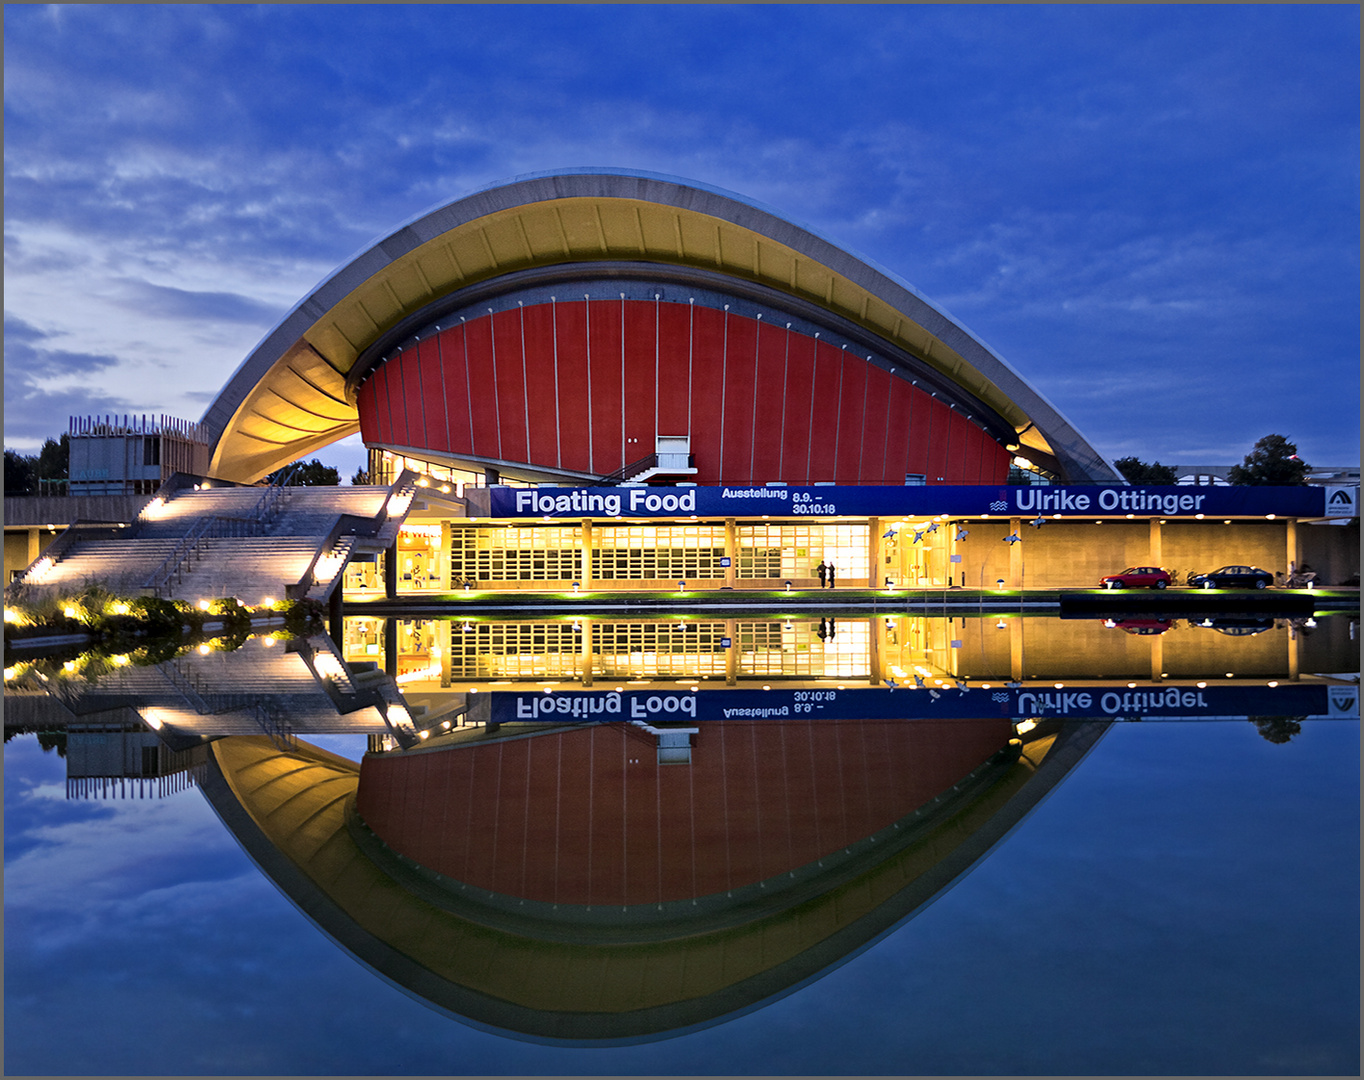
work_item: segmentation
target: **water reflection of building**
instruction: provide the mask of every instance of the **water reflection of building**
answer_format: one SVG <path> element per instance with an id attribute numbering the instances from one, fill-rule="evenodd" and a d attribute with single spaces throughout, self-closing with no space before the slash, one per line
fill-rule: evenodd
<path id="1" fill-rule="evenodd" d="M 1035 618 L 1018 615 L 940 617 L 850 614 L 820 618 L 725 619 L 691 615 L 669 619 L 563 618 L 486 619 L 482 618 L 397 619 L 357 616 L 345 620 L 344 656 L 351 661 L 372 661 L 391 670 L 408 695 L 474 688 L 486 690 L 508 682 L 533 682 L 552 687 L 691 680 L 713 686 L 781 681 L 826 685 L 871 685 L 968 678 L 974 685 L 1054 679 L 1172 681 L 1208 678 L 1245 681 L 1296 680 L 1303 674 L 1348 671 L 1358 660 L 1349 620 L 1239 616 L 1119 620 Z M 1146 632 L 1130 633 L 1128 622 Z"/>
<path id="2" fill-rule="evenodd" d="M 333 939 L 397 986 L 461 1020 L 541 1041 L 627 1042 L 661 1037 L 723 1020 L 790 992 L 859 952 L 932 899 L 996 843 L 1081 758 L 1105 727 L 1102 722 L 1034 727 L 1022 742 L 1007 719 L 964 720 L 942 723 L 885 720 L 725 722 L 700 729 L 689 765 L 659 762 L 651 739 L 627 723 L 467 730 L 411 752 L 368 755 L 360 767 L 304 745 L 286 752 L 257 737 L 216 742 L 205 794 L 266 873 Z"/>

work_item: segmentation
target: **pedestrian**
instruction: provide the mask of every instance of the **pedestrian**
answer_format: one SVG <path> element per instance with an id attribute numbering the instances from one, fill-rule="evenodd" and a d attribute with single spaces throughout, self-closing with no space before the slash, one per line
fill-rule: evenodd
<path id="1" fill-rule="evenodd" d="M 816 570 L 816 572 L 820 582 L 821 589 L 825 588 L 827 569 L 825 562 L 821 561 Z"/>
<path id="2" fill-rule="evenodd" d="M 827 563 L 827 573 L 829 588 L 835 588 L 835 566 L 831 563 Z"/>

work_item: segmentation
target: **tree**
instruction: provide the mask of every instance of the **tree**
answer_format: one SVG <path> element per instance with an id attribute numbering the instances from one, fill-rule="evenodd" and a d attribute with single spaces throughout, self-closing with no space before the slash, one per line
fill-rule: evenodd
<path id="1" fill-rule="evenodd" d="M 352 477 L 350 483 L 358 486 L 369 485 L 372 483 L 369 472 L 364 469 L 358 469 Z"/>
<path id="2" fill-rule="evenodd" d="M 1135 457 L 1125 457 L 1114 460 L 1113 465 L 1130 483 L 1140 485 L 1173 485 L 1178 482 L 1175 468 L 1157 463 L 1147 464 Z"/>
<path id="3" fill-rule="evenodd" d="M 1301 722 L 1306 717 L 1284 716 L 1270 716 L 1266 717 L 1253 717 L 1249 718 L 1264 739 L 1272 743 L 1281 744 L 1289 742 L 1293 737 L 1301 732 Z"/>
<path id="4" fill-rule="evenodd" d="M 282 483 L 286 486 L 336 486 L 340 484 L 340 475 L 336 468 L 324 465 L 317 458 L 309 461 L 296 463 L 271 473 L 266 479 L 271 484 Z"/>
<path id="5" fill-rule="evenodd" d="M 5 449 L 5 494 L 10 496 L 23 495 L 59 494 L 64 492 L 64 487 L 69 475 L 69 435 L 63 434 L 59 440 L 47 439 L 37 455 L 23 455 L 10 449 Z M 62 488 L 54 489 L 53 481 L 61 482 Z"/>
<path id="6" fill-rule="evenodd" d="M 33 457 L 22 455 L 13 450 L 7 449 L 4 452 L 4 495 L 9 496 L 33 495 L 36 482 Z"/>
<path id="7" fill-rule="evenodd" d="M 1243 465 L 1231 467 L 1227 477 L 1231 485 L 1304 485 L 1310 466 L 1297 456 L 1297 447 L 1283 436 L 1274 433 L 1257 440 L 1251 452 L 1244 459 Z"/>

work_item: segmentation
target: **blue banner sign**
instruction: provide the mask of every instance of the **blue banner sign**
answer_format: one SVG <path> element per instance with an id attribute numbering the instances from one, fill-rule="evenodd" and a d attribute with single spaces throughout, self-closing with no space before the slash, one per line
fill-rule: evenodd
<path id="1" fill-rule="evenodd" d="M 679 517 L 931 517 L 942 513 L 955 517 L 1059 515 L 1065 516 L 1210 517 L 1253 517 L 1318 518 L 1326 515 L 1325 488 L 1314 486 L 1043 486 L 1021 485 L 983 486 L 839 486 L 792 487 L 668 486 L 490 488 L 490 515 L 497 518 Z"/>
<path id="2" fill-rule="evenodd" d="M 1274 715 L 1358 717 L 1357 688 L 1295 683 L 1276 686 L 1128 686 L 1122 683 L 1071 688 L 976 687 L 963 691 L 955 687 L 868 687 L 840 690 L 810 689 L 735 689 L 683 692 L 654 690 L 533 692 L 529 691 L 491 691 L 491 723 L 643 722 L 650 724 L 684 724 L 729 720 L 869 719 L 1038 718 L 1200 718 Z"/>

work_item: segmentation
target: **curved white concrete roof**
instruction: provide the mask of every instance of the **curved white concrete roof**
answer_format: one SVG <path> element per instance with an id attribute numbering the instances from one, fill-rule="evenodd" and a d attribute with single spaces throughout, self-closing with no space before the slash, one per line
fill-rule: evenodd
<path id="1" fill-rule="evenodd" d="M 1046 398 L 975 335 L 897 276 L 748 199 L 713 187 L 662 175 L 620 170 L 576 169 L 517 177 L 431 209 L 375 242 L 317 286 L 257 345 L 209 407 L 202 420 L 215 444 L 209 472 L 226 479 L 248 481 L 359 430 L 351 377 L 357 361 L 431 307 L 448 302 L 463 289 L 546 268 L 589 263 L 645 263 L 719 276 L 777 293 L 881 340 L 887 349 L 913 358 L 979 401 L 1013 429 L 1022 452 L 1072 482 L 1122 480 Z"/>

